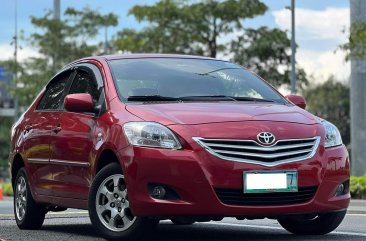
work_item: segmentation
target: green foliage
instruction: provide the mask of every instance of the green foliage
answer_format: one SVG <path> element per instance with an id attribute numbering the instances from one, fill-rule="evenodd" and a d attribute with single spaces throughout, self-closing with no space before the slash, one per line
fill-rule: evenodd
<path id="1" fill-rule="evenodd" d="M 352 198 L 361 199 L 366 199 L 366 174 L 363 176 L 358 177 L 354 176 L 351 176 L 350 181 L 350 190 Z"/>
<path id="2" fill-rule="evenodd" d="M 290 84 L 290 75 L 291 71 L 290 64 L 291 64 L 290 57 L 290 41 L 285 32 L 278 29 L 269 29 L 266 27 L 262 27 L 258 29 L 245 29 L 244 34 L 237 37 L 231 44 L 231 52 L 234 54 L 233 61 L 246 67 L 268 81 L 275 86 L 279 86 L 282 84 Z M 298 67 L 297 72 L 297 79 L 300 88 L 308 83 L 304 70 Z"/>
<path id="3" fill-rule="evenodd" d="M 33 45 L 38 48 L 40 53 L 44 55 L 44 59 L 51 60 L 53 73 L 70 61 L 91 55 L 97 51 L 98 47 L 97 45 L 91 45 L 90 40 L 97 36 L 100 27 L 116 26 L 118 23 L 118 17 L 113 14 L 102 15 L 98 12 L 89 8 L 85 8 L 81 11 L 69 7 L 64 13 L 62 21 L 53 19 L 51 10 L 41 17 L 31 17 L 31 21 L 35 28 L 42 29 L 41 33 L 36 32 L 31 35 L 30 40 Z"/>
<path id="4" fill-rule="evenodd" d="M 342 136 L 343 143 L 347 146 L 350 142 L 350 91 L 348 86 L 336 81 L 332 77 L 327 81 L 320 85 L 312 87 L 307 89 L 304 94 L 307 101 L 308 110 L 314 114 L 333 123 L 333 124 L 337 126 Z"/>
<path id="5" fill-rule="evenodd" d="M 262 27 L 258 29 L 246 29 L 243 24 L 245 20 L 264 14 L 267 9 L 266 5 L 258 0 L 232 0 L 226 1 L 212 0 L 196 1 L 162 0 L 151 6 L 136 5 L 128 12 L 139 21 L 145 21 L 150 24 L 142 30 L 124 29 L 117 34 L 114 45 L 120 50 L 132 52 L 173 53 L 200 55 L 214 57 L 218 54 L 233 56 L 233 61 L 246 66 L 276 86 L 290 83 L 290 41 L 284 31 Z M 298 69 L 299 88 L 305 86 L 307 82 L 305 73 L 302 69 Z M 225 37 L 229 35 L 234 37 L 233 41 Z"/>
<path id="6" fill-rule="evenodd" d="M 348 42 L 339 47 L 347 52 L 346 60 L 350 60 L 348 59 L 353 58 L 359 59 L 365 57 L 366 53 L 366 23 L 362 22 L 354 22 L 356 23 L 352 23 L 348 40 Z"/>
<path id="7" fill-rule="evenodd" d="M 10 88 L 11 93 L 19 98 L 19 106 L 28 106 L 34 99 L 41 89 L 56 72 L 69 62 L 98 53 L 99 48 L 98 44 L 90 44 L 90 40 L 96 37 L 100 29 L 104 27 L 115 26 L 118 24 L 118 16 L 111 14 L 101 15 L 98 11 L 87 8 L 81 10 L 77 10 L 73 8 L 67 8 L 61 20 L 57 20 L 53 19 L 51 11 L 47 11 L 43 17 L 31 17 L 31 22 L 36 29 L 41 30 L 31 34 L 28 40 L 31 45 L 38 50 L 41 56 L 36 58 L 31 58 L 23 62 L 18 64 L 16 72 L 13 61 L 7 61 L 4 65 L 10 73 L 18 72 L 18 80 L 16 88 Z"/>
<path id="8" fill-rule="evenodd" d="M 10 147 L 10 130 L 13 122 L 13 118 L 5 117 L 0 117 L 0 167 L 7 167 L 8 163 L 8 159 Z"/>
<path id="9" fill-rule="evenodd" d="M 217 51 L 224 46 L 218 43 L 218 38 L 242 29 L 242 24 L 244 19 L 252 18 L 263 13 L 267 10 L 266 6 L 258 0 L 233 0 L 221 1 L 215 0 L 193 1 L 162 0 L 151 6 L 137 5 L 130 10 L 129 14 L 134 15 L 138 21 L 147 21 L 151 24 L 141 32 L 133 32 L 129 31 L 127 36 L 131 39 L 139 39 L 144 36 L 143 45 L 147 47 L 145 52 L 184 53 L 207 55 L 212 57 L 216 57 Z M 133 51 L 130 45 L 125 45 L 126 41 L 119 39 L 116 40 L 115 45 L 121 50 Z M 123 30 L 118 36 L 125 35 L 127 31 Z"/>
<path id="10" fill-rule="evenodd" d="M 5 196 L 13 196 L 13 189 L 11 183 L 6 182 L 2 184 L 3 194 Z"/>

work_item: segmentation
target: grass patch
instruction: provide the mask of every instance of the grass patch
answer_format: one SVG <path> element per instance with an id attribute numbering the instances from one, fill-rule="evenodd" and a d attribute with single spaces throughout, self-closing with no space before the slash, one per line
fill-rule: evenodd
<path id="1" fill-rule="evenodd" d="M 4 182 L 2 185 L 3 195 L 6 196 L 13 196 L 13 191 L 12 186 L 10 182 Z"/>
<path id="2" fill-rule="evenodd" d="M 366 174 L 363 176 L 358 177 L 354 176 L 351 176 L 350 181 L 350 190 L 352 198 L 359 199 L 366 199 Z"/>

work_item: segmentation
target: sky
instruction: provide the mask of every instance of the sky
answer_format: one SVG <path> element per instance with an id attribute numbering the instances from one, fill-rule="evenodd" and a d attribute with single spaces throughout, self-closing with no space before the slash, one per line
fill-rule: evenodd
<path id="1" fill-rule="evenodd" d="M 329 76 L 334 75 L 339 81 L 348 81 L 350 73 L 350 64 L 344 61 L 344 52 L 337 50 L 338 46 L 347 41 L 347 32 L 344 31 L 349 28 L 350 23 L 349 10 L 349 0 L 296 0 L 296 40 L 298 47 L 296 55 L 297 61 L 300 67 L 304 68 L 307 74 L 313 76 L 314 81 L 319 82 L 325 81 Z M 102 0 L 61 0 L 61 9 L 62 13 L 68 7 L 73 7 L 79 9 L 88 6 L 105 14 L 111 12 L 116 13 L 119 17 L 119 25 L 109 29 L 110 37 L 125 27 L 139 29 L 145 25 L 136 21 L 133 16 L 128 16 L 128 10 L 133 6 L 137 4 L 153 4 L 156 0 Z M 289 30 L 291 21 L 290 11 L 285 8 L 290 5 L 291 0 L 262 0 L 269 8 L 265 15 L 244 21 L 244 25 L 248 27 L 254 27 L 267 26 L 272 28 L 276 27 L 285 30 Z M 15 0 L 0 0 L 0 60 L 12 58 L 14 49 L 10 44 L 14 35 Z M 18 29 L 23 31 L 25 36 L 37 30 L 33 28 L 30 22 L 30 16 L 42 16 L 47 10 L 53 8 L 53 0 L 18 0 Z M 25 41 L 20 41 L 19 59 L 22 61 L 30 57 L 38 54 L 36 49 L 28 45 Z M 102 39 L 105 33 L 101 30 L 99 38 Z M 290 37 L 290 31 L 288 33 Z"/>

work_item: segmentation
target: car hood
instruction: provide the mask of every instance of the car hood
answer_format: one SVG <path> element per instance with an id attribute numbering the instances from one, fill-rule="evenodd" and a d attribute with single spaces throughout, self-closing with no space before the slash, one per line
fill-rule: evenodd
<path id="1" fill-rule="evenodd" d="M 319 123 L 319 122 L 315 116 L 296 106 L 271 103 L 254 103 L 232 102 L 217 102 L 201 103 L 170 103 L 148 104 L 130 104 L 126 106 L 126 110 L 140 118 L 146 121 L 152 121 L 167 125 L 179 124 L 192 125 L 210 123 L 249 121 L 270 121 L 285 122 L 307 124 L 309 125 Z"/>

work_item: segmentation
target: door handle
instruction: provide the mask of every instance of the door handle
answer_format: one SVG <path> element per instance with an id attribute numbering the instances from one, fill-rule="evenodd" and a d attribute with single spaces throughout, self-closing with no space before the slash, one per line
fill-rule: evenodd
<path id="1" fill-rule="evenodd" d="M 56 133 L 56 134 L 62 130 L 61 126 L 59 125 L 53 129 L 54 133 Z"/>
<path id="2" fill-rule="evenodd" d="M 28 132 L 33 128 L 32 125 L 26 125 L 25 128 L 25 132 Z"/>

